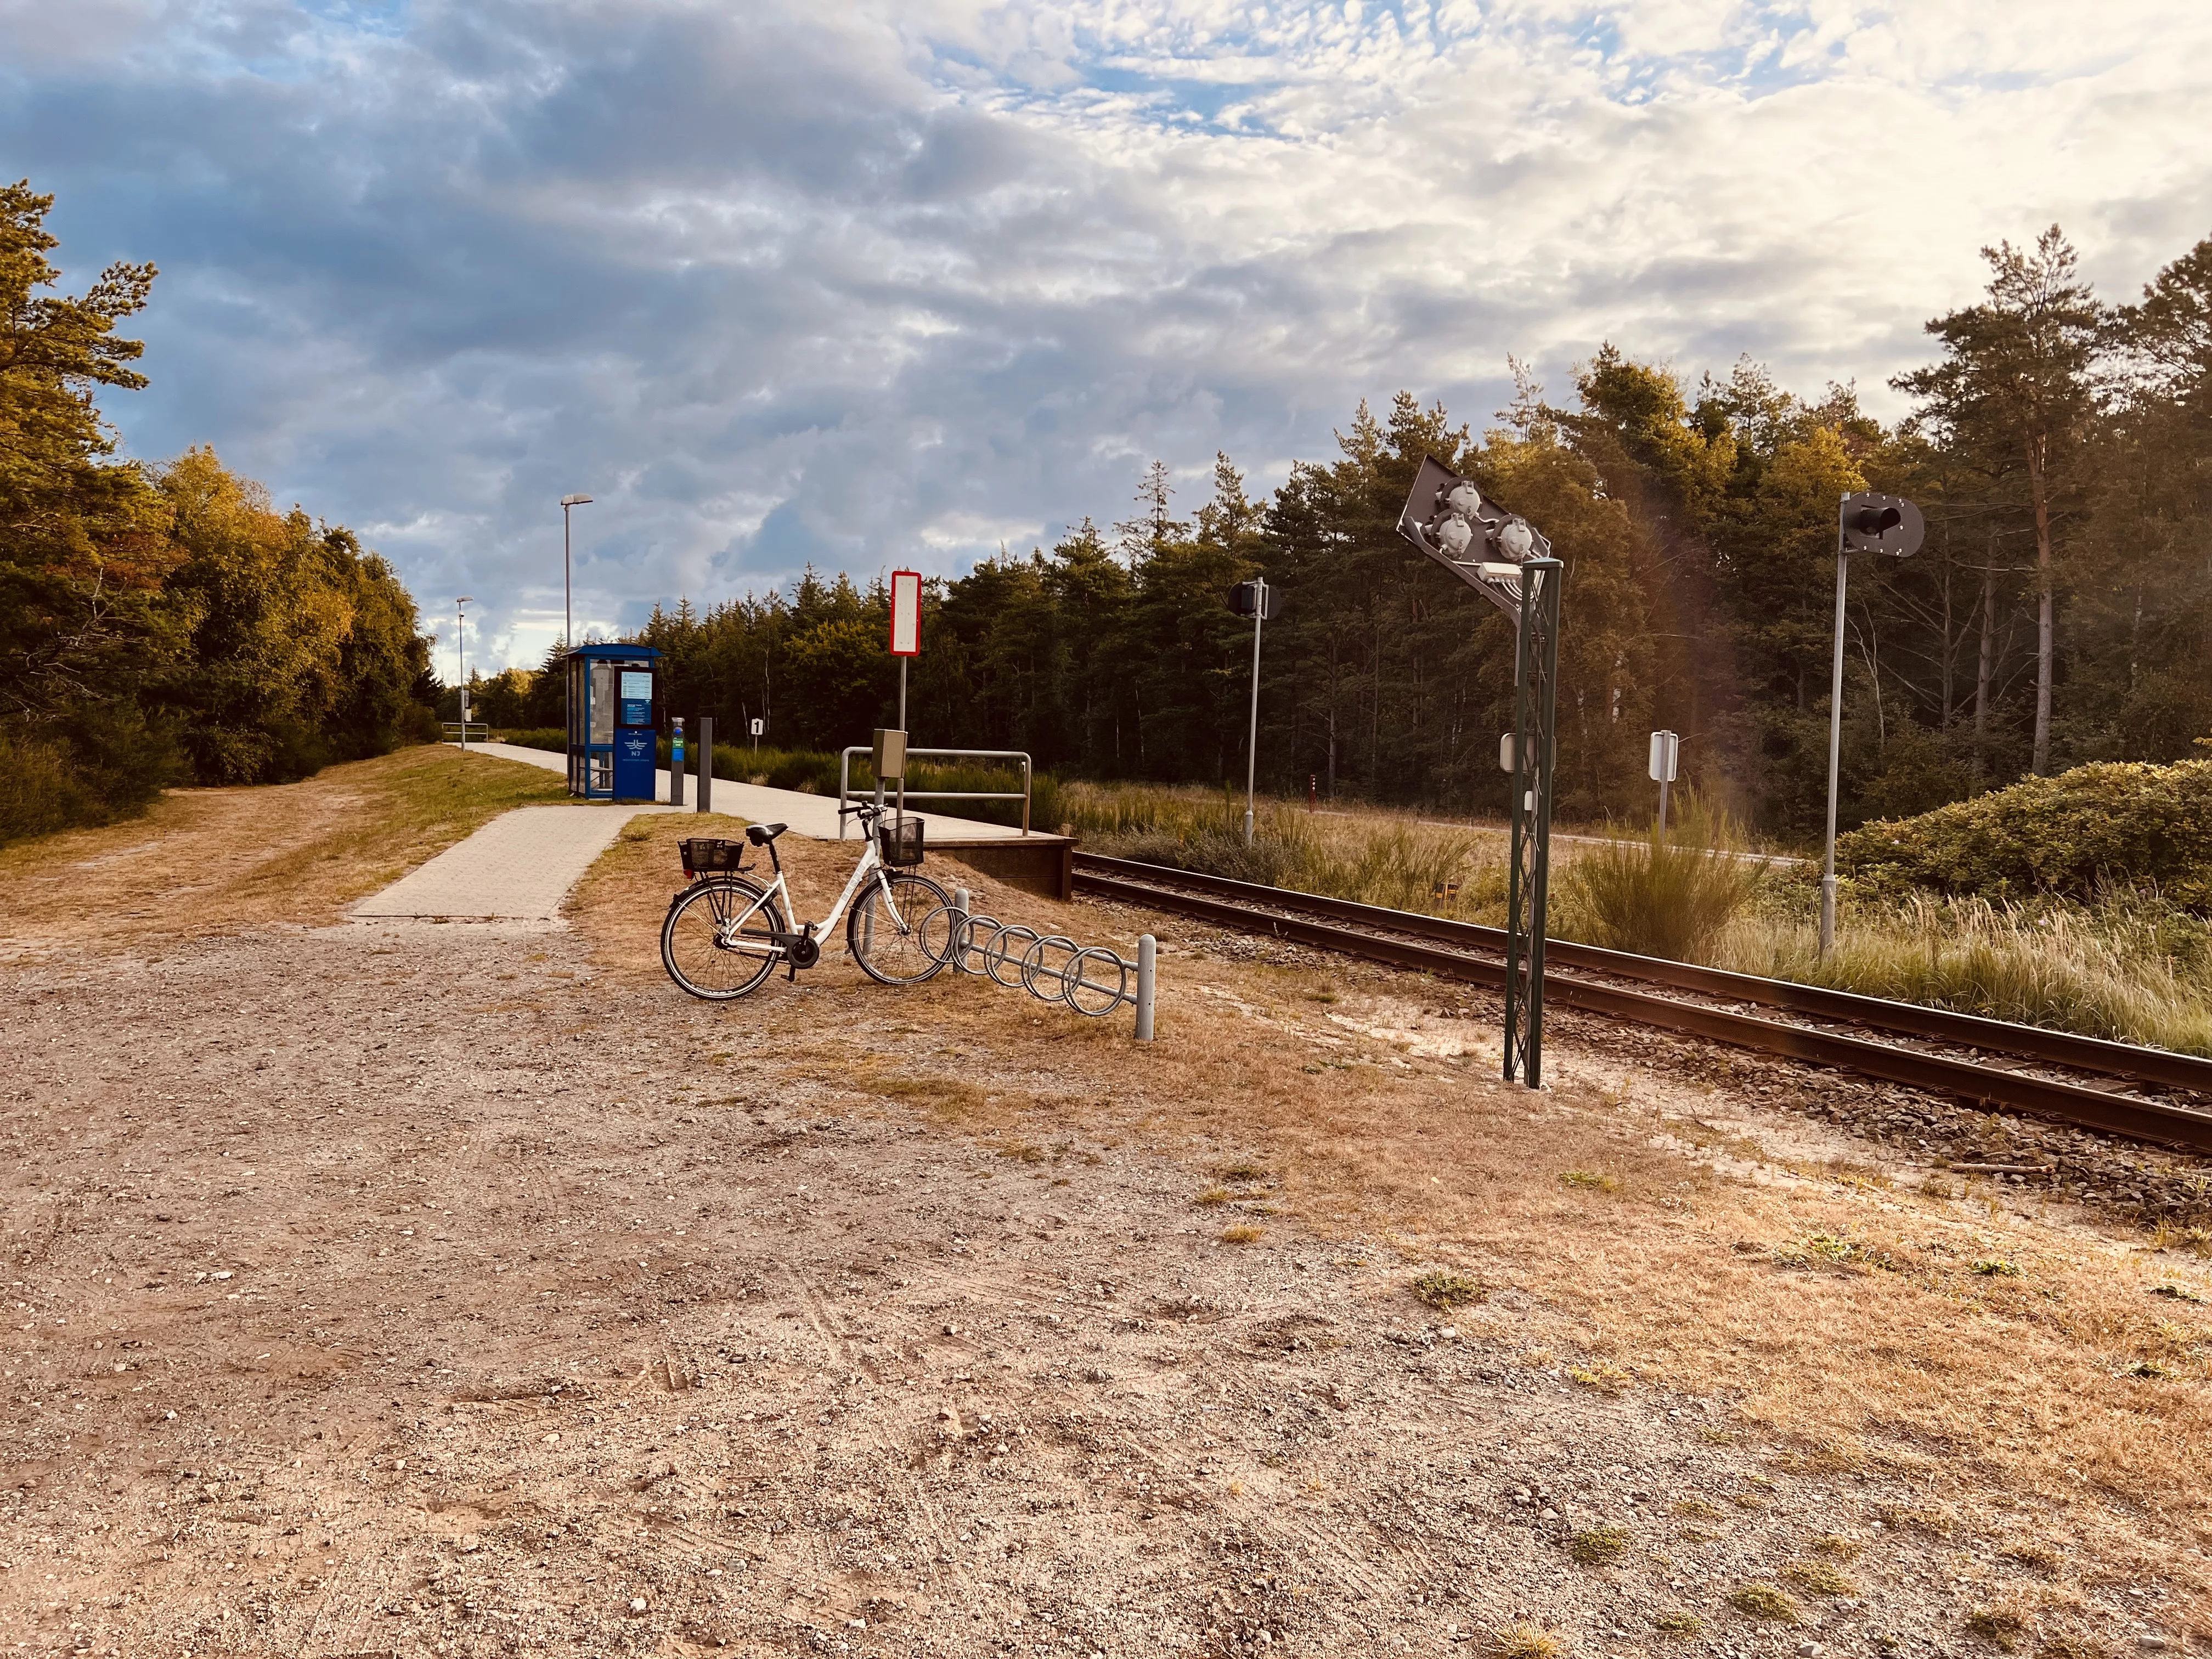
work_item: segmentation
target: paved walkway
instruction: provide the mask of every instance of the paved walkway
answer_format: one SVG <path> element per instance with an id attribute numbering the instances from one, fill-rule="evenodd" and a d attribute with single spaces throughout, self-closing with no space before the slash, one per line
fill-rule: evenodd
<path id="1" fill-rule="evenodd" d="M 552 920 L 572 887 L 635 815 L 672 808 L 595 805 L 522 807 L 508 811 L 352 909 L 356 918 L 445 918 L 460 920 Z"/>
<path id="2" fill-rule="evenodd" d="M 837 803 L 834 797 L 747 784 L 717 777 L 713 785 L 713 804 L 716 813 L 735 815 L 754 823 L 781 822 L 789 825 L 793 832 L 812 840 L 839 840 Z M 1020 840 L 1019 829 L 956 817 L 933 811 L 927 802 L 912 805 L 909 813 L 925 818 L 929 842 Z M 471 743 L 468 751 L 532 764 L 556 773 L 566 773 L 566 756 L 557 752 L 496 743 Z M 656 771 L 655 798 L 665 802 L 669 790 L 669 772 Z M 696 777 L 688 777 L 687 797 L 696 805 Z"/>

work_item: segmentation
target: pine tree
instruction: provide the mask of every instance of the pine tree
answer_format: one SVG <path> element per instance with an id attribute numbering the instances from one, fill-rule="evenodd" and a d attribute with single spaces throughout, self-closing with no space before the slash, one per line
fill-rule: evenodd
<path id="1" fill-rule="evenodd" d="M 2079 483 L 2074 471 L 2094 406 L 2092 369 L 2106 324 L 2106 311 L 2078 275 L 2076 253 L 2055 224 L 2027 251 L 2004 242 L 1982 252 L 1991 270 L 1987 301 L 1929 321 L 1925 330 L 1942 342 L 1945 355 L 1940 362 L 1896 378 L 1892 384 L 1921 399 L 1919 419 L 1948 445 L 2019 467 L 2025 476 L 2035 546 L 2036 681 L 2031 770 L 2041 775 L 2049 769 L 2056 651 L 2056 526 Z"/>

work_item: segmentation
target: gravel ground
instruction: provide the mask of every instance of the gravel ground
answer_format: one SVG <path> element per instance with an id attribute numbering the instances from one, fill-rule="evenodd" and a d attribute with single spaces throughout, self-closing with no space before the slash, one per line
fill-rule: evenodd
<path id="1" fill-rule="evenodd" d="M 1011 1143 L 746 1043 L 743 1026 L 644 977 L 583 967 L 574 933 L 515 925 L 349 924 L 168 944 L 135 957 L 65 953 L 3 970 L 11 1066 L 0 1088 L 9 1278 L 0 1462 L 0 1646 L 36 1654 L 1345 1654 L 1489 1650 L 1522 1622 L 1581 1655 L 1994 1651 L 2011 1626 L 1961 1623 L 1960 1517 L 1901 1475 L 1823 1466 L 1732 1428 L 1725 1401 L 1580 1381 L 1537 1294 L 1491 1274 L 1480 1304 L 1438 1312 L 1415 1301 L 1394 1240 L 1273 1221 L 1261 1243 L 1231 1244 L 1193 1191 L 1221 1178 L 1240 1213 L 1269 1211 L 1267 1174 L 1222 1164 L 1235 1137 L 1133 1138 L 1082 1123 Z M 780 1029 L 830 1034 L 857 1056 L 916 1040 L 898 1001 L 842 966 L 773 992 Z M 2114 1646 L 2172 1641 L 2157 1587 L 2106 1583 L 2082 1606 Z M 1981 1594 L 2043 1583 L 2054 1564 L 1972 1546 Z"/>

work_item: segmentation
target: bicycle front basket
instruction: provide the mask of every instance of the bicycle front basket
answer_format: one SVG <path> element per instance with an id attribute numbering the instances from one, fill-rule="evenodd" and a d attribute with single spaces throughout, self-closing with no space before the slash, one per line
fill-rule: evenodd
<path id="1" fill-rule="evenodd" d="M 688 876 L 742 870 L 744 845 L 741 842 L 719 839 L 691 838 L 679 842 L 684 869 Z"/>
<path id="2" fill-rule="evenodd" d="M 878 830 L 881 859 L 886 865 L 893 866 L 919 866 L 924 860 L 924 820 L 915 817 L 908 817 L 896 823 L 880 824 Z"/>

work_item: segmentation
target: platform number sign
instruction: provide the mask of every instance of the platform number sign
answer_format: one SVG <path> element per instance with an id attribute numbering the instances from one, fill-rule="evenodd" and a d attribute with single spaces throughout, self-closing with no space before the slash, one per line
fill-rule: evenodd
<path id="1" fill-rule="evenodd" d="M 907 570 L 893 571 L 890 580 L 890 654 L 909 658 L 919 654 L 922 580 L 920 572 Z"/>

